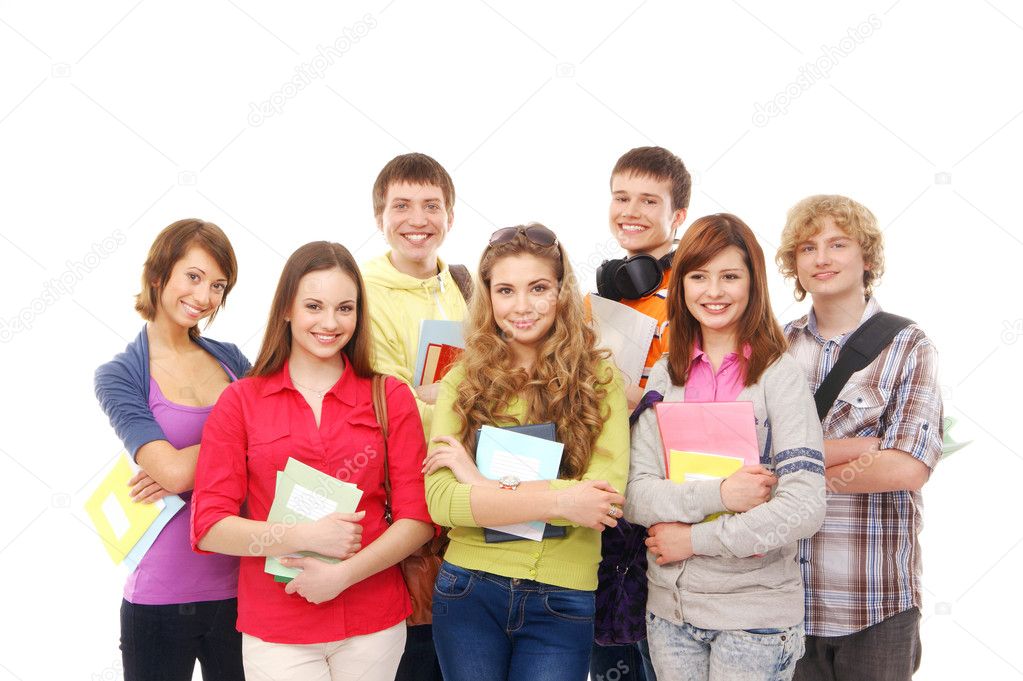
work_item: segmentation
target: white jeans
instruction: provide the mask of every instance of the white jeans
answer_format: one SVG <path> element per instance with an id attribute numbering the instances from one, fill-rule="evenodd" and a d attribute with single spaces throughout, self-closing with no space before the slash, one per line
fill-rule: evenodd
<path id="1" fill-rule="evenodd" d="M 401 622 L 393 627 L 374 633 L 321 644 L 285 644 L 268 642 L 243 633 L 243 665 L 247 681 L 393 681 L 404 650 L 406 637 L 406 623 Z"/>

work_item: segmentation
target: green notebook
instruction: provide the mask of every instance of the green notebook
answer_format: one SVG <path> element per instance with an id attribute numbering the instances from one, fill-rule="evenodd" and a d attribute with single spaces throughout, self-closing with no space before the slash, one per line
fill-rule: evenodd
<path id="1" fill-rule="evenodd" d="M 340 480 L 289 457 L 284 471 L 278 471 L 274 499 L 267 518 L 268 522 L 290 524 L 313 522 L 333 512 L 354 513 L 361 499 L 362 493 L 356 485 Z M 266 557 L 264 571 L 275 576 L 275 581 L 288 582 L 300 573 L 299 569 L 284 567 L 276 557 Z M 335 564 L 339 560 L 306 550 L 294 555 L 316 557 Z"/>

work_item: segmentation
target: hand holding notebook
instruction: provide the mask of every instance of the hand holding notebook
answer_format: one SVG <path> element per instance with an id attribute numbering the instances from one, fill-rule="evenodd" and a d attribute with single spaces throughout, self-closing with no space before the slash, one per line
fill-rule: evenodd
<path id="1" fill-rule="evenodd" d="M 284 471 L 278 471 L 274 499 L 266 519 L 270 522 L 290 524 L 313 522 L 335 512 L 353 513 L 361 500 L 362 492 L 356 485 L 343 481 L 313 468 L 293 458 L 289 458 Z M 282 565 L 277 558 L 267 556 L 264 571 L 275 576 L 275 581 L 286 582 L 298 575 L 299 570 Z M 338 562 L 337 558 L 332 558 L 308 551 L 302 551 L 299 555 L 316 557 L 328 562 Z"/>
<path id="2" fill-rule="evenodd" d="M 557 478 L 563 452 L 563 444 L 554 441 L 554 423 L 498 428 L 484 425 L 477 433 L 476 464 L 482 474 L 491 480 L 507 475 L 517 477 L 520 481 L 549 480 Z M 535 541 L 564 535 L 564 528 L 557 528 L 538 521 L 484 529 L 486 542 L 490 543 L 518 539 L 529 539 Z"/>
<path id="3" fill-rule="evenodd" d="M 752 402 L 661 402 L 654 406 L 664 449 L 666 478 L 675 482 L 727 478 L 744 466 L 760 464 Z"/>

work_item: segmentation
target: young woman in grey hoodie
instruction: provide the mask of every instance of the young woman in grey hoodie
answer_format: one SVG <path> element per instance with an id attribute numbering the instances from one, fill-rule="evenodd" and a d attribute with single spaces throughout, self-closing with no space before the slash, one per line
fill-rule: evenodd
<path id="1" fill-rule="evenodd" d="M 747 466 L 725 479 L 672 482 L 666 476 L 664 450 L 654 409 L 642 411 L 633 429 L 625 518 L 649 528 L 647 630 L 651 656 L 659 681 L 722 679 L 789 680 L 803 651 L 804 591 L 796 556 L 798 540 L 813 535 L 823 522 L 825 503 L 822 432 L 803 372 L 785 352 L 784 336 L 770 309 L 763 252 L 749 227 L 732 214 L 716 214 L 696 220 L 683 237 L 674 260 L 668 296 L 669 352 L 652 368 L 644 405 L 663 395 L 664 402 L 752 401 L 761 465 Z"/>

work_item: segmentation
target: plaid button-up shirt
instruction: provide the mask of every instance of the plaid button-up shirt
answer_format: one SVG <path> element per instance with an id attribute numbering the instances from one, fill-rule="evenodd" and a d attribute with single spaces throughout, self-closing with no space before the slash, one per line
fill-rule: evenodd
<path id="1" fill-rule="evenodd" d="M 826 519 L 817 535 L 800 542 L 800 562 L 806 590 L 806 634 L 818 636 L 838 636 L 854 633 L 921 604 L 921 561 L 918 534 L 921 528 L 922 497 L 919 492 L 900 491 L 868 494 L 828 494 Z M 880 449 L 895 449 L 909 454 L 933 469 L 940 457 L 942 445 L 942 404 L 938 386 L 936 349 L 920 328 L 914 324 L 901 331 L 872 364 L 852 376 L 822 423 L 825 439 L 880 437 Z M 846 335 L 830 339 L 822 338 L 813 313 L 786 325 L 789 352 L 805 369 L 812 392 L 816 390 L 838 359 Z M 860 324 L 882 309 L 874 298 L 869 299 Z"/>

